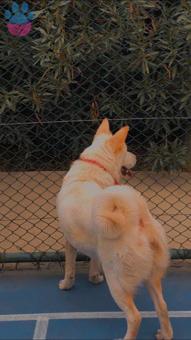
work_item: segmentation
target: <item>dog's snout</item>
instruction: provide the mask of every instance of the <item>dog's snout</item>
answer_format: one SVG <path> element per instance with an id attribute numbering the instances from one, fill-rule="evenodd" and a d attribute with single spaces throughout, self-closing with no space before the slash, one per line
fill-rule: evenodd
<path id="1" fill-rule="evenodd" d="M 133 158 L 133 163 L 132 167 L 134 167 L 136 165 L 137 159 L 136 155 L 134 154 L 132 154 Z"/>
<path id="2" fill-rule="evenodd" d="M 127 155 L 125 167 L 127 167 L 129 169 L 133 168 L 136 164 L 136 155 L 130 152 L 129 151 Z"/>

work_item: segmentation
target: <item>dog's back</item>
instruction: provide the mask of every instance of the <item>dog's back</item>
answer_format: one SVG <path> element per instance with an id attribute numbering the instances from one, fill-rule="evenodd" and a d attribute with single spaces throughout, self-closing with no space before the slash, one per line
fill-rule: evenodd
<path id="1" fill-rule="evenodd" d="M 117 269 L 118 277 L 120 281 L 119 269 L 121 266 L 121 275 L 126 275 L 126 285 L 130 279 L 133 290 L 142 280 L 148 279 L 152 274 L 154 270 L 165 271 L 168 265 L 168 252 L 165 234 L 161 225 L 153 218 L 148 209 L 145 201 L 139 192 L 128 186 L 115 186 L 103 190 L 96 198 L 95 207 L 93 211 L 94 224 L 98 234 L 99 253 L 104 266 L 111 265 L 111 270 Z"/>

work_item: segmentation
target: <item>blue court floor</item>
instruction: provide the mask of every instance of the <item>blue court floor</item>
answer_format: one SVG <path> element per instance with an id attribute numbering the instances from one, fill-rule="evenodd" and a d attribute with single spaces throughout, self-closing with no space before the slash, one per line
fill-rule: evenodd
<path id="1" fill-rule="evenodd" d="M 0 339 L 4 340 L 13 339 L 48 339 L 99 340 L 120 339 L 125 333 L 126 327 L 126 323 L 121 312 L 112 299 L 105 283 L 95 286 L 88 282 L 87 275 L 83 274 L 78 275 L 75 288 L 67 292 L 58 290 L 58 282 L 62 277 L 61 272 L 38 270 L 25 271 L 6 271 L 0 272 Z M 176 268 L 170 270 L 164 282 L 164 291 L 170 314 L 174 331 L 174 340 L 191 340 L 191 270 L 184 270 Z M 155 333 L 159 326 L 153 306 L 149 296 L 144 288 L 140 288 L 136 297 L 136 302 L 137 306 L 142 312 L 143 319 L 138 337 L 139 340 L 145 339 L 150 340 L 155 338 Z"/>

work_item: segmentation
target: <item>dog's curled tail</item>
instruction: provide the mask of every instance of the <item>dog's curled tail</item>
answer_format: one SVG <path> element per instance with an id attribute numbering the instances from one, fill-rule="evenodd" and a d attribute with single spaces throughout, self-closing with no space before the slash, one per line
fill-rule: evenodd
<path id="1" fill-rule="evenodd" d="M 122 205 L 121 206 L 119 198 L 116 195 L 109 193 L 105 192 L 99 197 L 94 207 L 94 220 L 97 232 L 103 237 L 109 239 L 114 239 L 118 238 L 122 235 L 124 223 L 125 223 L 125 218 Z"/>

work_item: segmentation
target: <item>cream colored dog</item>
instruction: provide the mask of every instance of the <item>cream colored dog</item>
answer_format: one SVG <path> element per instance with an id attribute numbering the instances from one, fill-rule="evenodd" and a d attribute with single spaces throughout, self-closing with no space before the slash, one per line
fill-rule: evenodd
<path id="1" fill-rule="evenodd" d="M 122 168 L 132 168 L 136 162 L 135 156 L 127 151 L 125 142 L 128 132 L 128 127 L 124 127 L 112 135 L 109 129 L 108 120 L 104 120 L 97 131 L 91 146 L 86 149 L 74 163 L 64 179 L 63 185 L 57 199 L 57 207 L 60 226 L 64 233 L 66 244 L 65 278 L 60 283 L 60 289 L 70 289 L 75 282 L 75 269 L 76 249 L 92 258 L 89 277 L 92 282 L 99 283 L 103 278 L 100 273 L 99 261 L 101 263 L 111 294 L 128 319 L 128 329 L 125 339 L 136 339 L 141 317 L 134 303 L 133 296 L 137 287 L 142 281 L 146 281 L 157 311 L 160 320 L 161 330 L 157 335 L 157 339 L 172 339 L 172 330 L 168 316 L 167 308 L 162 294 L 161 281 L 168 265 L 168 251 L 164 232 L 161 225 L 152 217 L 142 196 L 135 190 L 129 186 L 111 185 L 119 183 Z"/>

